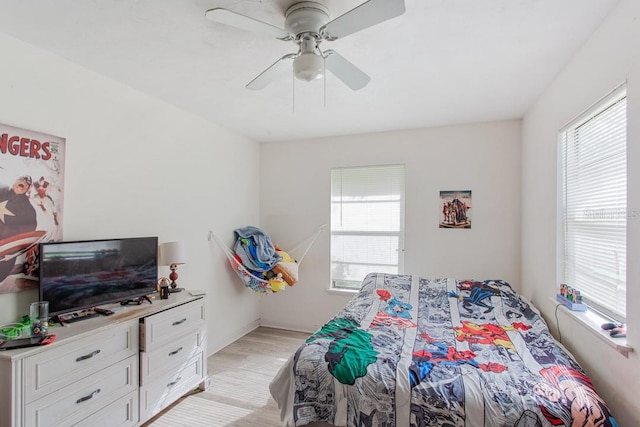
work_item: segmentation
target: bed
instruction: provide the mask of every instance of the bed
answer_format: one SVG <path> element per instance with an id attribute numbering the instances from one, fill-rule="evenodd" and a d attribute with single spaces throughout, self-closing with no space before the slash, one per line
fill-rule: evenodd
<path id="1" fill-rule="evenodd" d="M 539 313 L 506 282 L 499 280 L 483 281 L 421 278 L 413 276 L 372 273 L 364 279 L 361 289 L 335 317 L 307 339 L 285 363 L 270 384 L 270 391 L 278 405 L 283 426 L 324 425 L 357 427 L 452 426 L 617 426 L 607 406 L 596 392 L 590 380 L 569 353 L 554 340 Z"/>

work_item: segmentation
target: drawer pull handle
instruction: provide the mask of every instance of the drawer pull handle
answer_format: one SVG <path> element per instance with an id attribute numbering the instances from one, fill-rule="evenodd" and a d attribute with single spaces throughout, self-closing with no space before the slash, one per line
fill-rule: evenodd
<path id="1" fill-rule="evenodd" d="M 183 323 L 187 320 L 187 318 L 183 318 L 182 320 L 174 322 L 172 325 L 175 326 L 179 325 Z"/>
<path id="2" fill-rule="evenodd" d="M 177 349 L 176 350 L 169 353 L 168 355 L 171 356 L 175 355 L 181 351 L 182 349 L 183 351 L 183 347 L 181 347 Z"/>
<path id="3" fill-rule="evenodd" d="M 176 380 L 168 384 L 167 385 L 168 389 L 170 387 L 172 387 L 176 384 L 181 380 L 181 377 L 177 377 L 179 378 L 176 378 Z"/>
<path id="4" fill-rule="evenodd" d="M 99 349 L 94 351 L 93 352 L 83 356 L 77 358 L 76 361 L 77 362 L 78 362 L 89 359 L 95 356 L 100 353 L 100 351 Z"/>
<path id="5" fill-rule="evenodd" d="M 101 391 L 101 389 L 97 389 L 90 394 L 77 400 L 77 402 L 75 403 L 79 404 L 86 401 L 91 399 Z"/>

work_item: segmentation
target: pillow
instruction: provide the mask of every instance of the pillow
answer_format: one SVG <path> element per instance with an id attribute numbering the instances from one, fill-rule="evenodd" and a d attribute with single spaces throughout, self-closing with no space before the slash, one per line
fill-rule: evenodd
<path id="1" fill-rule="evenodd" d="M 282 261 L 277 263 L 271 271 L 276 275 L 281 274 L 283 279 L 289 286 L 293 286 L 298 280 L 298 270 L 299 266 L 297 262 L 288 262 Z"/>

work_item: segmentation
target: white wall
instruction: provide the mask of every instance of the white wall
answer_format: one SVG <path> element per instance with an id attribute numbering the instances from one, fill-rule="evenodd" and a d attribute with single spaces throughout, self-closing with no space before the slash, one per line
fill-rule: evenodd
<path id="1" fill-rule="evenodd" d="M 3 54 L 0 78 L 0 121 L 5 124 L 42 132 L 66 138 L 66 159 L 63 227 L 65 240 L 156 235 L 160 242 L 178 240 L 185 242 L 189 262 L 179 268 L 179 284 L 189 289 L 205 289 L 208 295 L 209 354 L 231 342 L 258 324 L 259 300 L 245 290 L 229 269 L 219 248 L 207 240 L 207 232 L 213 229 L 230 244 L 233 228 L 258 220 L 258 144 L 231 133 L 204 120 L 16 40 L 0 35 L 0 50 Z M 13 322 L 28 312 L 28 304 L 38 299 L 36 289 L 0 296 L 0 324 Z M 168 275 L 168 267 L 160 268 L 160 275 Z M 243 168 L 236 167 L 241 160 Z"/>
<path id="2" fill-rule="evenodd" d="M 525 117 L 523 123 L 523 139 L 522 280 L 523 292 L 533 299 L 551 325 L 555 326 L 553 296 L 558 285 L 556 278 L 557 265 L 556 258 L 556 170 L 557 132 L 566 123 L 622 82 L 628 79 L 628 209 L 640 210 L 640 147 L 638 143 L 640 132 L 640 2 L 636 0 L 623 0 L 598 30 L 576 55 Z M 635 305 L 640 299 L 640 220 L 628 221 L 628 251 L 627 255 L 628 281 L 628 341 L 637 350 L 627 359 L 604 344 L 560 312 L 559 317 L 563 342 L 574 354 L 592 378 L 596 387 L 613 410 L 614 415 L 621 426 L 640 425 L 640 403 L 637 398 L 640 393 L 640 366 L 637 353 L 640 349 L 640 313 Z"/>
<path id="3" fill-rule="evenodd" d="M 337 167 L 402 163 L 406 165 L 406 234 L 405 273 L 428 277 L 452 277 L 466 279 L 502 278 L 518 287 L 520 274 L 520 192 L 521 121 L 505 121 L 461 126 L 381 133 L 285 143 L 272 143 L 261 146 L 261 225 L 284 250 L 291 248 L 320 225 L 330 223 L 330 169 Z M 270 326 L 307 331 L 314 331 L 339 311 L 351 295 L 329 294 L 329 232 L 328 227 L 301 263 L 299 283 L 281 293 L 264 296 L 261 308 L 261 324 Z M 440 209 L 439 190 L 472 190 L 472 228 L 468 230 L 438 229 Z"/>

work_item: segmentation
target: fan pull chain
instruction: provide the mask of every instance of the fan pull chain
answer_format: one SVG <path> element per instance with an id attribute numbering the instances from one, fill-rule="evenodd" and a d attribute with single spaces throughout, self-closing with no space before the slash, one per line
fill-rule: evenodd
<path id="1" fill-rule="evenodd" d="M 323 74 L 323 96 L 324 108 L 326 109 L 327 104 L 326 101 L 326 96 L 327 76 L 326 59 L 323 55 L 323 63 L 324 67 Z"/>
<path id="2" fill-rule="evenodd" d="M 292 70 L 292 113 L 295 113 L 295 76 Z"/>

